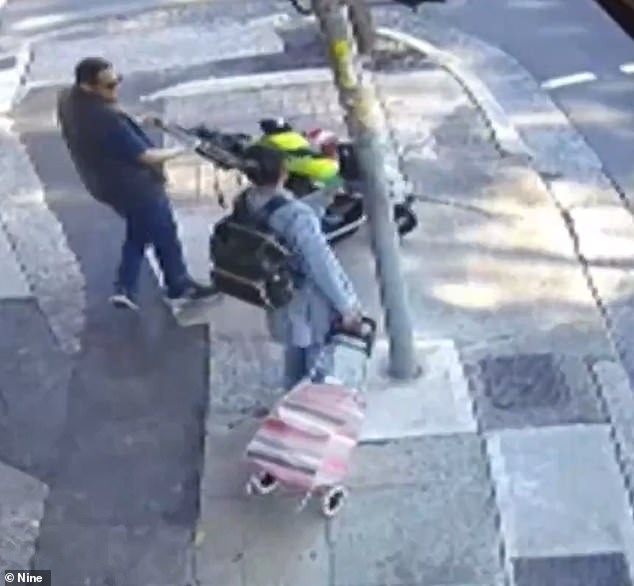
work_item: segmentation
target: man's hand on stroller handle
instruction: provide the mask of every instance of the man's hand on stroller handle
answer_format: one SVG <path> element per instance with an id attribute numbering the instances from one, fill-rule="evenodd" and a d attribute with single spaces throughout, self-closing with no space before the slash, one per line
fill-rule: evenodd
<path id="1" fill-rule="evenodd" d="M 164 126 L 164 122 L 158 114 L 150 112 L 139 115 L 137 121 L 139 125 L 149 127 L 161 128 Z"/>

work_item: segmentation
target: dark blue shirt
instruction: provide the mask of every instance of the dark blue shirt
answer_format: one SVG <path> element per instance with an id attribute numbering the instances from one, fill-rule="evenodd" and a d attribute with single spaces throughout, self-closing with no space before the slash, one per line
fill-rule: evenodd
<path id="1" fill-rule="evenodd" d="M 63 136 L 76 168 L 86 188 L 97 199 L 109 205 L 122 214 L 146 204 L 156 198 L 165 196 L 165 180 L 161 169 L 143 163 L 138 159 L 147 149 L 155 147 L 152 140 L 131 118 L 110 104 L 77 88 L 74 87 L 61 93 L 58 102 L 58 114 Z"/>

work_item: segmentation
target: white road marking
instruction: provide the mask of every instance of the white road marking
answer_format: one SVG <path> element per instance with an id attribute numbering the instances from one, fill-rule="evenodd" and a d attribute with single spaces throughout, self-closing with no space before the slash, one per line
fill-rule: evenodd
<path id="1" fill-rule="evenodd" d="M 622 73 L 627 74 L 634 74 L 634 62 L 631 62 L 627 63 L 621 64 L 619 68 Z"/>
<path id="2" fill-rule="evenodd" d="M 596 75 L 590 72 L 580 72 L 573 74 L 554 78 L 544 81 L 541 85 L 542 89 L 555 89 L 571 85 L 593 81 L 597 79 Z"/>

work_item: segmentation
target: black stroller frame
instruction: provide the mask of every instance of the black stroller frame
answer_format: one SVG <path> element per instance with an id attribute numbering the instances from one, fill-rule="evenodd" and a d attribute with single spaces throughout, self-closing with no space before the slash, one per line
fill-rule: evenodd
<path id="1" fill-rule="evenodd" d="M 291 175 L 286 187 L 300 198 L 309 200 L 313 198 L 330 199 L 322 219 L 322 228 L 329 242 L 335 243 L 355 233 L 367 220 L 364 210 L 364 203 L 361 189 L 357 189 L 361 184 L 353 144 L 342 141 L 337 145 L 342 177 L 346 187 L 338 192 L 326 195 L 327 187 L 322 191 L 305 178 L 295 175 Z M 210 129 L 203 125 L 190 128 L 171 123 L 157 122 L 158 128 L 170 135 L 183 144 L 190 144 L 199 156 L 224 170 L 236 170 L 244 172 L 245 168 L 244 150 L 253 143 L 254 137 L 248 134 L 224 132 Z M 418 219 L 412 208 L 416 197 L 408 194 L 403 201 L 393 204 L 394 217 L 400 237 L 406 236 L 418 226 Z M 223 194 L 219 194 L 220 205 L 225 207 Z"/>

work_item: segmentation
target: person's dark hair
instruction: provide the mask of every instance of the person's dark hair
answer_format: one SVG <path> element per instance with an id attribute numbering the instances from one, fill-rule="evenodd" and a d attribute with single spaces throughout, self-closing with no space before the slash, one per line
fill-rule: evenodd
<path id="1" fill-rule="evenodd" d="M 87 84 L 94 85 L 97 81 L 99 74 L 103 71 L 112 67 L 111 63 L 104 59 L 99 57 L 88 57 L 78 63 L 75 68 L 75 82 L 77 85 L 82 84 Z"/>
<path id="2" fill-rule="evenodd" d="M 263 133 L 267 135 L 272 134 L 291 131 L 293 130 L 292 126 L 285 120 L 281 118 L 275 119 L 271 118 L 268 118 L 260 120 L 259 125 Z"/>
<path id="3" fill-rule="evenodd" d="M 244 153 L 245 157 L 245 173 L 251 182 L 258 186 L 268 186 L 277 184 L 283 173 L 286 165 L 285 156 L 280 150 L 274 148 L 261 145 L 253 145 L 246 149 Z"/>

